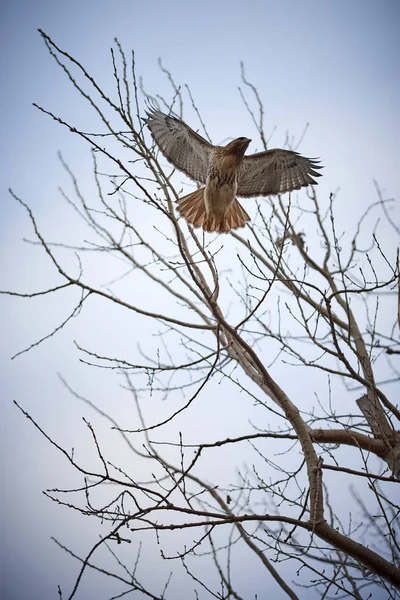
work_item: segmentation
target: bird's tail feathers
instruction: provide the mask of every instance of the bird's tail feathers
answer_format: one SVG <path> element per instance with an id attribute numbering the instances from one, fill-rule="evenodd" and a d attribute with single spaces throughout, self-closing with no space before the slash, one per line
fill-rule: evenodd
<path id="1" fill-rule="evenodd" d="M 201 188 L 179 199 L 177 209 L 178 211 L 187 221 L 189 223 L 195 227 L 199 227 L 203 226 L 206 218 L 206 214 L 204 200 L 204 188 Z"/>
<path id="2" fill-rule="evenodd" d="M 204 187 L 185 196 L 179 200 L 177 210 L 193 227 L 203 227 L 204 231 L 211 232 L 226 233 L 233 229 L 244 227 L 246 222 L 250 221 L 250 217 L 240 204 L 236 198 L 222 219 L 214 216 L 206 214 L 204 199 Z"/>
<path id="3" fill-rule="evenodd" d="M 228 232 L 232 229 L 244 227 L 246 222 L 250 221 L 250 217 L 238 201 L 236 198 L 222 219 L 218 223 L 215 218 L 212 220 L 211 227 L 210 231 L 224 232 Z M 207 223 L 205 223 L 204 228 L 206 230 Z"/>

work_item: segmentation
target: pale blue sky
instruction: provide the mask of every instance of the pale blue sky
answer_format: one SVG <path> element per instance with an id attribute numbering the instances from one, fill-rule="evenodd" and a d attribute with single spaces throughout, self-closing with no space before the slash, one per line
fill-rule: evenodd
<path id="1" fill-rule="evenodd" d="M 47 261 L 22 243 L 22 237 L 32 237 L 26 213 L 8 197 L 8 186 L 32 206 L 44 229 L 55 238 L 70 227 L 56 188 L 66 180 L 55 154 L 60 150 L 81 178 L 90 162 L 89 152 L 82 143 L 31 106 L 33 101 L 90 129 L 92 114 L 77 97 L 50 57 L 36 28 L 42 28 L 59 46 L 78 58 L 101 83 L 112 91 L 112 71 L 109 49 L 116 36 L 126 51 L 135 50 L 138 70 L 149 93 L 168 93 L 168 83 L 156 64 L 159 56 L 180 84 L 189 84 L 212 139 L 216 143 L 230 136 L 249 135 L 252 125 L 239 96 L 240 61 L 244 61 L 248 78 L 257 85 L 264 102 L 266 132 L 276 129 L 271 145 L 282 145 L 287 130 L 298 137 L 308 121 L 311 125 L 301 148 L 303 154 L 321 157 L 326 168 L 318 190 L 323 198 L 340 186 L 339 217 L 344 222 L 355 217 L 376 199 L 372 179 L 377 179 L 389 196 L 399 198 L 400 80 L 400 3 L 396 0 L 221 1 L 185 2 L 70 0 L 13 1 L 0 3 L 1 153 L 0 180 L 1 288 L 23 291 L 41 288 L 48 280 Z M 81 528 L 81 520 L 45 500 L 40 491 L 47 487 L 65 486 L 64 464 L 10 404 L 15 397 L 54 435 L 71 444 L 70 431 L 81 431 L 82 408 L 73 404 L 60 385 L 55 374 L 60 371 L 88 391 L 93 383 L 77 360 L 72 342 L 80 328 L 74 324 L 56 339 L 11 362 L 11 356 L 51 329 L 65 313 L 49 299 L 26 302 L 0 298 L 3 342 L 1 350 L 2 453 L 5 458 L 3 479 L 6 483 L 2 551 L 3 583 L 7 600 L 57 598 L 57 583 L 69 586 L 76 565 L 55 549 L 48 536 L 63 537 L 77 549 L 87 548 L 97 532 L 88 523 Z M 98 314 L 87 316 L 92 339 L 96 339 Z M 94 589 L 88 584 L 80 597 L 88 598 Z M 83 537 L 76 542 L 76 531 Z"/>

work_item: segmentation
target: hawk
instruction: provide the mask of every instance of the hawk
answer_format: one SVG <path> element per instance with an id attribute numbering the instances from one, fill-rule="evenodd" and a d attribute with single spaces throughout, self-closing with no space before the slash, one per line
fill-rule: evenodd
<path id="1" fill-rule="evenodd" d="M 317 160 L 304 157 L 297 152 L 281 149 L 273 149 L 245 156 L 246 151 L 251 141 L 245 137 L 240 137 L 223 146 L 214 146 L 177 117 L 165 114 L 151 106 L 147 112 L 146 123 L 156 144 L 169 162 L 193 180 L 203 185 L 199 189 L 179 199 L 177 210 L 193 227 L 201 227 L 207 232 L 225 233 L 237 228 L 244 227 L 250 217 L 235 197 L 251 197 L 283 194 L 317 182 L 313 178 L 321 175 L 315 170 L 322 168 Z"/>

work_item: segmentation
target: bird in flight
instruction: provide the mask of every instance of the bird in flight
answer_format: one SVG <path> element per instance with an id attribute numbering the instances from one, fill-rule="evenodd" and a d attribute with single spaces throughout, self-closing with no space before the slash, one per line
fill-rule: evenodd
<path id="1" fill-rule="evenodd" d="M 281 149 L 273 149 L 245 156 L 246 151 L 251 141 L 245 137 L 240 137 L 223 146 L 214 146 L 177 117 L 165 114 L 151 106 L 147 112 L 146 123 L 156 144 L 169 162 L 193 180 L 203 185 L 199 189 L 179 199 L 177 210 L 193 227 L 201 227 L 208 232 L 226 233 L 233 229 L 244 227 L 250 217 L 235 197 L 250 197 L 276 195 L 297 190 L 302 187 L 317 183 L 313 178 L 321 175 L 315 170 L 322 168 L 317 160 L 304 157 L 297 152 Z"/>

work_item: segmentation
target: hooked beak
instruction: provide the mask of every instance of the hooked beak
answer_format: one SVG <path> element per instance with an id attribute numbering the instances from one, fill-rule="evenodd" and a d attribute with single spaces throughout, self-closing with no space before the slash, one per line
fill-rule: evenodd
<path id="1" fill-rule="evenodd" d="M 249 145 L 250 144 L 252 140 L 248 138 L 245 138 L 243 141 L 243 145 L 245 151 Z"/>

